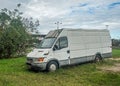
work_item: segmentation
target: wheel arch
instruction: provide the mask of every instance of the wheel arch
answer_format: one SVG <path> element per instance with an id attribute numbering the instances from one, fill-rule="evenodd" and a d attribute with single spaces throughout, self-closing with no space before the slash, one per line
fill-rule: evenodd
<path id="1" fill-rule="evenodd" d="M 97 55 L 101 57 L 100 58 L 101 60 L 105 58 L 102 57 L 102 53 L 98 52 L 97 52 L 94 57 L 94 59 L 95 59 Z"/>
<path id="2" fill-rule="evenodd" d="M 52 61 L 56 62 L 58 65 L 58 69 L 60 66 L 60 64 L 58 60 L 54 58 L 50 59 L 47 61 L 46 69 L 48 65 L 51 61 Z"/>
<path id="3" fill-rule="evenodd" d="M 95 54 L 95 58 L 98 54 L 102 59 L 102 54 L 99 52 L 98 52 Z"/>

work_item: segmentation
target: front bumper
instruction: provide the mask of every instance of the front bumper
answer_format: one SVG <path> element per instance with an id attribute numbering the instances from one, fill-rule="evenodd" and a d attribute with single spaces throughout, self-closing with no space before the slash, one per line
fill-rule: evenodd
<path id="1" fill-rule="evenodd" d="M 30 63 L 26 62 L 26 63 L 28 67 L 28 69 L 41 70 L 46 70 L 46 67 L 47 63 L 46 62 L 40 63 Z"/>

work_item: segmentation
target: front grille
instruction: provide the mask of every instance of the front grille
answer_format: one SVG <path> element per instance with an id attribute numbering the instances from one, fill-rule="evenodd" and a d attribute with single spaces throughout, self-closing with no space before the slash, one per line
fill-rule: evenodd
<path id="1" fill-rule="evenodd" d="M 27 62 L 30 63 L 34 62 L 33 61 L 33 59 L 31 58 L 27 58 Z"/>

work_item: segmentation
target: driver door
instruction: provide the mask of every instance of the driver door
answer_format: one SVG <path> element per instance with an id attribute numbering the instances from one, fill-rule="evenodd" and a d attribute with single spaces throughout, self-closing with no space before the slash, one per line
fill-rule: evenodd
<path id="1" fill-rule="evenodd" d="M 61 66 L 64 65 L 69 65 L 70 63 L 70 53 L 68 45 L 68 40 L 66 36 L 62 37 L 60 37 L 55 44 L 53 48 L 53 52 L 54 56 L 53 54 L 54 58 L 58 59 L 59 62 Z"/>

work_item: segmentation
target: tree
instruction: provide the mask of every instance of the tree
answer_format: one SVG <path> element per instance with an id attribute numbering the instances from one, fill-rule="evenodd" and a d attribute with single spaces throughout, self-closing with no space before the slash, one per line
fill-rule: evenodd
<path id="1" fill-rule="evenodd" d="M 29 18 L 23 18 L 22 21 L 24 25 L 25 26 L 27 31 L 33 32 L 37 32 L 38 31 L 37 28 L 40 24 L 39 25 L 39 20 L 35 20 L 31 17 Z M 33 21 L 34 21 L 34 22 L 33 23 Z"/>
<path id="2" fill-rule="evenodd" d="M 40 21 L 38 21 L 34 23 L 33 22 L 33 21 L 26 18 L 24 18 L 20 15 L 24 14 L 17 9 L 22 5 L 20 4 L 18 4 L 16 9 L 15 9 L 12 11 L 5 8 L 0 11 L 0 58 L 4 58 L 2 57 L 8 58 L 14 56 L 23 54 L 26 50 L 26 48 L 29 43 L 30 35 L 28 33 L 29 26 L 31 26 L 30 29 L 36 29 L 37 25 L 38 27 L 38 22 Z M 27 19 L 27 21 L 24 21 L 24 19 Z"/>
<path id="3" fill-rule="evenodd" d="M 120 47 L 120 39 L 112 39 L 112 46 Z"/>

